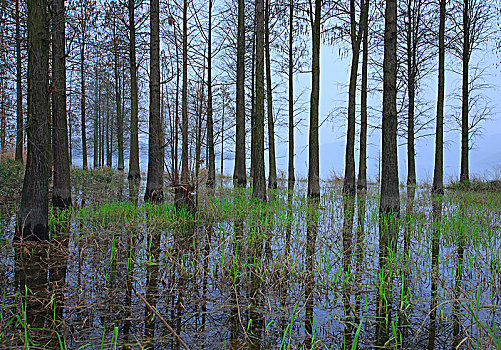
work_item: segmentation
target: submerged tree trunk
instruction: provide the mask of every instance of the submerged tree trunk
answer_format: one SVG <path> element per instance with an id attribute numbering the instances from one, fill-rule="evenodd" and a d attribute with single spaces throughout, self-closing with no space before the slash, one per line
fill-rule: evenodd
<path id="1" fill-rule="evenodd" d="M 16 60 L 16 112 L 17 116 L 16 135 L 16 142 L 15 161 L 23 161 L 23 147 L 24 131 L 23 133 L 24 125 L 23 117 L 22 86 L 22 68 L 21 45 L 20 17 L 20 0 L 16 0 L 15 10 L 16 12 L 15 38 Z"/>
<path id="2" fill-rule="evenodd" d="M 159 24 L 159 0 L 151 0 L 150 5 L 150 95 L 149 136 L 148 169 L 145 197 L 145 201 L 150 202 L 160 202 L 164 200 L 163 185 L 163 153 L 162 126 L 160 112 L 160 47 Z"/>
<path id="3" fill-rule="evenodd" d="M 187 27 L 188 21 L 188 0 L 184 0 L 183 5 L 183 52 L 182 75 L 182 81 L 183 85 L 182 90 L 182 124 L 181 128 L 182 138 L 182 156 L 181 183 L 186 186 L 189 182 L 189 157 L 188 134 L 188 97 L 187 93 L 188 85 L 188 37 L 187 39 L 188 31 Z"/>
<path id="4" fill-rule="evenodd" d="M 130 144 L 129 167 L 128 178 L 129 180 L 138 181 L 141 176 L 140 172 L 139 159 L 138 123 L 138 89 L 137 74 L 136 51 L 136 38 L 135 15 L 135 0 L 129 0 L 129 36 L 130 34 L 129 43 L 129 50 L 131 89 L 131 97 Z M 116 138 L 120 137 L 118 134 Z"/>
<path id="5" fill-rule="evenodd" d="M 382 162 L 381 185 L 380 214 L 398 214 L 400 207 L 398 167 L 397 156 L 397 111 L 396 106 L 397 90 L 396 81 L 397 59 L 397 25 L 396 21 L 397 15 L 397 0 L 386 0 L 385 19 L 384 53 L 383 68 L 383 99 L 382 132 Z"/>
<path id="6" fill-rule="evenodd" d="M 256 0 L 256 75 L 256 104 L 254 128 L 254 137 L 255 147 L 254 152 L 255 160 L 254 165 L 253 190 L 252 197 L 262 200 L 266 200 L 266 183 L 264 163 L 264 67 L 264 0 Z"/>
<path id="7" fill-rule="evenodd" d="M 88 169 L 87 150 L 86 125 L 86 97 L 85 74 L 85 32 L 82 28 L 81 47 L 80 55 L 81 85 L 81 127 L 82 147 L 83 167 L 84 171 Z"/>
<path id="8" fill-rule="evenodd" d="M 266 68 L 267 92 L 267 117 L 268 121 L 269 161 L 269 165 L 270 169 L 269 172 L 268 187 L 271 189 L 276 189 L 277 187 L 276 153 L 275 148 L 275 137 L 273 113 L 273 93 L 271 73 L 271 63 L 270 40 L 270 9 L 269 0 L 266 0 L 265 9 L 265 38 Z"/>
<path id="9" fill-rule="evenodd" d="M 407 55 L 408 101 L 407 139 L 407 185 L 416 185 L 415 153 L 415 146 L 414 137 L 415 133 L 414 128 L 415 111 L 416 81 L 416 73 L 417 69 L 416 64 L 416 38 L 414 37 L 415 27 L 420 23 L 415 23 L 413 11 L 409 0 L 407 11 L 408 20 L 407 27 Z"/>
<path id="10" fill-rule="evenodd" d="M 367 189 L 367 105 L 368 83 L 368 39 L 369 41 L 368 32 L 368 22 L 369 0 L 365 0 L 364 3 L 365 9 L 367 16 L 363 29 L 363 51 L 362 66 L 361 89 L 361 107 L 360 139 L 359 162 L 359 170 L 357 184 L 357 188 L 359 191 L 363 191 Z"/>
<path id="11" fill-rule="evenodd" d="M 207 136 L 208 158 L 208 174 L 207 187 L 213 188 L 215 184 L 215 154 L 214 149 L 213 110 L 213 106 L 212 75 L 212 14 L 213 0 L 209 0 L 209 13 L 208 18 L 209 22 L 208 37 L 208 50 L 207 75 L 208 73 L 207 82 L 208 97 L 207 105 Z"/>
<path id="12" fill-rule="evenodd" d="M 49 117 L 48 100 L 48 73 L 49 45 L 50 39 L 48 5 L 47 0 L 29 0 L 28 5 L 28 119 L 27 123 L 28 149 L 26 169 L 21 197 L 21 202 L 16 225 L 16 239 L 41 241 L 49 239 L 48 218 L 48 143 L 47 137 L 49 133 L 48 124 Z"/>
<path id="13" fill-rule="evenodd" d="M 463 39 L 462 62 L 462 108 L 461 131 L 461 163 L 460 182 L 466 185 L 469 181 L 469 71 L 470 49 L 470 37 L 469 0 L 464 0 L 463 5 Z"/>
<path id="14" fill-rule="evenodd" d="M 52 0 L 52 6 L 53 16 L 52 55 L 53 84 L 52 95 L 53 125 L 53 150 L 54 164 L 52 201 L 54 208 L 65 208 L 71 206 L 70 166 L 68 148 L 68 136 L 66 106 L 66 85 L 65 20 L 66 18 L 64 0 Z"/>
<path id="15" fill-rule="evenodd" d="M 235 162 L 235 166 L 233 178 L 234 186 L 239 187 L 246 187 L 246 165 L 245 142 L 245 20 L 245 0 L 238 0 L 238 26 L 237 49 L 237 71 L 236 102 L 236 139 Z"/>
<path id="16" fill-rule="evenodd" d="M 444 128 L 443 124 L 444 114 L 445 77 L 445 27 L 446 5 L 446 0 L 440 0 L 440 7 L 439 14 L 440 12 L 439 33 L 439 47 L 438 85 L 437 110 L 436 118 L 435 153 L 434 176 L 432 189 L 432 193 L 443 194 L 444 192 L 443 179 L 443 151 L 444 143 L 443 138 Z"/>
<path id="17" fill-rule="evenodd" d="M 315 13 L 311 14 L 312 20 L 312 86 L 310 102 L 310 118 L 309 137 L 308 194 L 308 198 L 320 198 L 319 170 L 319 100 L 320 78 L 320 49 L 321 43 L 320 39 L 321 29 L 321 20 L 322 0 L 315 0 Z"/>
<path id="18" fill-rule="evenodd" d="M 355 180 L 355 158 L 354 154 L 355 146 L 355 123 L 356 101 L 358 71 L 360 47 L 362 38 L 362 33 L 364 25 L 364 21 L 366 21 L 365 11 L 365 7 L 363 3 L 361 4 L 362 10 L 360 17 L 360 22 L 358 32 L 357 29 L 355 4 L 355 0 L 350 0 L 351 43 L 352 56 L 349 85 L 348 110 L 347 137 L 345 156 L 345 174 L 344 179 L 343 192 L 353 195 L 356 191 Z"/>
<path id="19" fill-rule="evenodd" d="M 288 129 L 289 133 L 288 148 L 288 189 L 291 190 L 294 188 L 295 179 L 294 158 L 295 149 L 294 142 L 294 59 L 293 54 L 294 12 L 294 0 L 290 0 L 289 5 L 289 50 L 288 54 L 289 58 L 289 78 L 288 76 L 289 84 L 289 99 L 288 103 L 289 107 L 289 116 Z"/>

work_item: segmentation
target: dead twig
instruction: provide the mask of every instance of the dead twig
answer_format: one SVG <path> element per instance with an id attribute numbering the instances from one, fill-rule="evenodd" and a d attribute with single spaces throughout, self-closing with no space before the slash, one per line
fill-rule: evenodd
<path id="1" fill-rule="evenodd" d="M 173 335 L 183 347 L 187 350 L 189 350 L 189 348 L 180 337 L 167 323 L 161 315 L 150 305 L 146 299 L 145 299 L 134 289 L 135 294 L 143 301 L 149 310 L 153 312 Z"/>

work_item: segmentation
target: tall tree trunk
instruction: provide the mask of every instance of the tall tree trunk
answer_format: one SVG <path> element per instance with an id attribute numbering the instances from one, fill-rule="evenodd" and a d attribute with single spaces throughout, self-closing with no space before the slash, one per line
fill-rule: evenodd
<path id="1" fill-rule="evenodd" d="M 254 141 L 255 106 L 255 83 L 256 79 L 255 74 L 256 46 L 256 31 L 255 20 L 254 23 L 253 28 L 252 43 L 252 48 L 251 71 L 251 152 L 250 173 L 250 177 L 253 178 L 254 176 L 254 164 L 255 160 L 254 151 L 255 147 Z"/>
<path id="2" fill-rule="evenodd" d="M 65 19 L 66 21 L 64 0 L 53 0 L 52 5 L 53 17 L 52 21 L 53 25 L 52 36 L 52 55 L 53 84 L 52 99 L 53 123 L 53 149 L 54 167 L 53 180 L 52 203 L 55 208 L 65 208 L 71 206 L 70 161 L 69 163 L 67 118 L 66 109 L 66 70 Z"/>
<path id="3" fill-rule="evenodd" d="M 446 5 L 446 0 L 440 0 L 439 7 L 440 5 L 439 40 L 439 44 L 438 89 L 436 123 L 435 148 L 435 153 L 434 176 L 432 189 L 432 193 L 440 194 L 444 194 L 443 177 L 443 166 L 444 128 L 443 124 L 444 114 L 445 77 L 445 27 Z"/>
<path id="4" fill-rule="evenodd" d="M 110 95 L 109 91 L 107 91 L 106 104 L 106 164 L 108 168 L 112 168 L 112 124 L 110 116 L 110 110 L 109 95 Z"/>
<path id="5" fill-rule="evenodd" d="M 397 0 L 386 0 L 385 19 L 384 53 L 383 68 L 383 99 L 382 132 L 382 163 L 381 186 L 380 213 L 385 215 L 398 213 L 400 208 L 399 187 L 397 152 L 397 114 L 396 105 L 397 91 L 396 82 L 397 60 L 397 25 L 396 21 L 397 15 Z"/>
<path id="6" fill-rule="evenodd" d="M 461 163 L 460 182 L 466 185 L 469 181 L 469 71 L 470 49 L 470 32 L 469 9 L 469 0 L 464 0 L 463 5 L 463 40 L 462 63 L 462 110 L 461 133 Z"/>
<path id="7" fill-rule="evenodd" d="M 363 27 L 363 51 L 362 66 L 361 89 L 361 113 L 360 136 L 359 165 L 359 170 L 357 184 L 357 189 L 364 192 L 367 188 L 367 110 L 368 79 L 368 39 L 369 41 L 368 32 L 368 15 L 370 0 L 365 0 L 364 3 L 366 16 L 367 15 L 365 23 Z"/>
<path id="8" fill-rule="evenodd" d="M 183 185 L 187 185 L 190 181 L 189 170 L 189 155 L 188 132 L 188 97 L 187 93 L 188 85 L 188 23 L 188 0 L 183 0 L 183 53 L 182 76 L 182 81 L 183 85 L 182 90 L 182 124 L 181 128 L 182 138 L 182 158 L 181 181 Z"/>
<path id="9" fill-rule="evenodd" d="M 82 33 L 80 49 L 81 49 L 80 54 L 81 92 L 81 125 L 82 147 L 83 167 L 84 171 L 88 169 L 87 151 L 86 125 L 86 96 L 85 73 L 85 32 L 82 28 Z"/>
<path id="10" fill-rule="evenodd" d="M 208 70 L 207 85 L 208 94 L 207 109 L 207 135 L 208 157 L 208 174 L 207 187 L 213 188 L 215 184 L 215 162 L 214 141 L 213 118 L 213 106 L 212 75 L 212 16 L 213 0 L 209 0 L 209 12 L 208 45 L 208 59 L 207 66 Z"/>
<path id="11" fill-rule="evenodd" d="M 22 67 L 21 44 L 20 17 L 20 0 L 16 0 L 15 11 L 15 18 L 16 20 L 15 31 L 16 65 L 16 112 L 17 116 L 16 135 L 16 142 L 15 161 L 23 161 L 23 142 L 24 134 L 23 130 L 24 126 L 23 120 L 22 81 Z"/>
<path id="12" fill-rule="evenodd" d="M 265 42 L 266 64 L 267 95 L 267 117 L 268 121 L 269 161 L 269 168 L 270 166 L 268 184 L 269 188 L 273 189 L 277 188 L 276 153 L 275 148 L 275 137 L 273 113 L 273 107 L 272 98 L 273 93 L 271 73 L 271 64 L 270 41 L 270 35 L 269 33 L 270 29 L 269 0 L 266 0 L 265 7 Z"/>
<path id="13" fill-rule="evenodd" d="M 124 138 L 123 115 L 121 105 L 122 98 L 121 93 L 119 70 L 119 60 L 118 43 L 116 23 L 116 19 L 114 16 L 113 21 L 113 56 L 115 92 L 116 108 L 117 131 L 118 151 L 118 161 L 117 168 L 119 171 L 123 171 L 125 166 L 124 155 Z M 135 29 L 130 29 L 131 34 L 130 37 L 131 42 L 134 35 L 134 41 L 135 39 L 135 31 L 133 36 L 132 33 Z M 130 44 L 129 47 L 132 51 L 132 45 L 135 49 L 135 43 L 134 45 Z M 132 73 L 131 71 L 131 87 L 132 85 Z M 135 25 L 129 23 L 131 28 Z M 129 169 L 129 176 L 131 173 Z M 131 167 L 129 163 L 129 168 Z M 131 159 L 128 160 L 131 162 Z M 133 96 L 131 100 L 134 98 Z M 136 85 L 137 87 L 137 80 Z M 131 120 L 132 123 L 132 117 Z M 132 142 L 132 136 L 131 139 Z"/>
<path id="14" fill-rule="evenodd" d="M 26 169 L 21 197 L 21 202 L 16 225 L 16 239 L 41 241 L 49 239 L 48 221 L 48 146 L 47 137 L 49 133 L 48 124 L 49 117 L 47 88 L 48 82 L 49 40 L 50 42 L 48 5 L 47 0 L 29 0 L 28 4 L 28 118 L 27 123 L 28 149 Z"/>
<path id="15" fill-rule="evenodd" d="M 100 108 L 100 86 L 98 65 L 96 63 L 95 74 L 95 88 L 94 117 L 94 141 L 93 139 L 94 145 L 93 155 L 94 161 L 94 169 L 97 169 L 99 167 L 100 155 L 99 145 L 100 131 L 100 118 L 99 120 L 100 114 L 99 110 Z M 99 63 L 99 55 L 97 55 L 98 61 Z"/>
<path id="16" fill-rule="evenodd" d="M 312 36 L 312 86 L 310 102 L 310 115 L 309 138 L 308 193 L 308 198 L 320 198 L 319 170 L 319 100 L 320 78 L 320 52 L 321 40 L 320 42 L 321 22 L 322 0 L 315 0 L 315 13 L 311 14 Z"/>
<path id="17" fill-rule="evenodd" d="M 408 0 L 407 17 L 408 15 L 407 34 L 407 57 L 408 79 L 408 109 L 407 132 L 407 185 L 416 185 L 415 153 L 414 129 L 415 107 L 415 100 L 416 60 L 416 44 L 414 36 L 414 32 L 416 29 L 415 17 L 411 6 L 412 2 Z"/>
<path id="18" fill-rule="evenodd" d="M 266 185 L 264 157 L 264 72 L 265 66 L 264 57 L 264 0 L 256 0 L 255 4 L 256 18 L 256 104 L 254 128 L 254 139 L 255 145 L 254 154 L 255 158 L 254 167 L 253 190 L 252 197 L 262 200 L 266 200 Z"/>
<path id="19" fill-rule="evenodd" d="M 235 162 L 235 166 L 233 178 L 235 187 L 246 187 L 246 168 L 245 139 L 245 20 L 245 0 L 238 0 L 238 26 L 237 49 L 237 75 L 236 98 L 236 141 Z"/>
<path id="20" fill-rule="evenodd" d="M 135 0 L 129 0 L 129 41 L 129 50 L 131 89 L 131 114 L 130 127 L 131 131 L 130 138 L 130 145 L 129 166 L 128 179 L 135 181 L 139 180 L 141 176 L 140 172 L 139 159 L 138 122 L 138 89 L 137 74 L 136 51 L 135 3 Z M 118 107 L 119 101 L 117 97 L 117 109 Z M 121 137 L 119 132 L 117 139 Z M 119 122 L 117 119 L 117 125 Z M 120 155 L 120 148 L 119 150 L 118 149 Z"/>
<path id="21" fill-rule="evenodd" d="M 163 153 L 162 126 L 160 112 L 160 48 L 159 25 L 159 0 L 151 0 L 150 5 L 150 104 L 149 127 L 149 142 L 147 182 L 145 196 L 145 201 L 152 202 L 160 202 L 164 200 L 163 185 Z"/>
<path id="22" fill-rule="evenodd" d="M 289 65 L 288 69 L 289 75 L 288 79 L 289 81 L 289 116 L 288 129 L 289 133 L 288 148 L 288 189 L 291 190 L 294 188 L 295 178 L 295 174 L 294 157 L 295 153 L 294 136 L 294 66 L 293 36 L 294 30 L 294 0 L 290 0 L 289 5 L 289 53 L 288 51 Z"/>

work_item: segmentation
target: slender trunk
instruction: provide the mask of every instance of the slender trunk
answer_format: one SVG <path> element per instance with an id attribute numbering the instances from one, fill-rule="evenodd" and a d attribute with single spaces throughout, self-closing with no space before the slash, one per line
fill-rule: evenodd
<path id="1" fill-rule="evenodd" d="M 183 185 L 187 185 L 190 181 L 189 174 L 189 155 L 188 132 L 188 97 L 187 93 L 188 85 L 188 23 L 188 1 L 184 0 L 183 5 L 183 53 L 182 76 L 182 81 L 183 85 L 182 90 L 182 124 L 181 128 L 182 138 L 182 158 L 181 181 Z"/>
<path id="2" fill-rule="evenodd" d="M 109 92 L 107 93 L 106 104 L 106 159 L 106 164 L 108 168 L 112 168 L 112 124 L 110 120 L 110 113 Z"/>
<path id="3" fill-rule="evenodd" d="M 469 181 L 469 85 L 469 70 L 470 48 L 470 34 L 469 11 L 469 0 L 464 0 L 463 11 L 463 41 L 462 64 L 462 110 L 461 133 L 461 163 L 460 182 L 466 185 Z"/>
<path id="4" fill-rule="evenodd" d="M 320 42 L 322 0 L 315 0 L 315 13 L 311 14 L 312 18 L 312 86 L 310 102 L 310 117 L 309 140 L 309 159 L 308 182 L 308 198 L 320 198 L 319 169 L 319 100 L 320 78 L 320 52 L 321 40 Z"/>
<path id="5" fill-rule="evenodd" d="M 254 142 L 254 136 L 255 114 L 255 72 L 256 47 L 255 49 L 256 40 L 255 21 L 254 22 L 252 40 L 252 48 L 251 71 L 251 152 L 250 173 L 250 177 L 253 178 L 254 176 L 254 164 L 255 160 L 254 149 L 255 151 Z"/>
<path id="6" fill-rule="evenodd" d="M 290 0 L 289 5 L 289 53 L 288 51 L 289 59 L 289 102 L 288 100 L 289 108 L 289 119 L 288 128 L 289 134 L 288 147 L 289 145 L 288 154 L 288 189 L 291 190 L 294 188 L 295 179 L 294 158 L 295 149 L 294 142 L 294 57 L 293 53 L 294 13 L 294 0 Z"/>
<path id="7" fill-rule="evenodd" d="M 245 23 L 244 19 L 245 13 L 245 0 L 238 0 L 238 27 L 237 50 L 237 76 L 236 99 L 236 142 L 234 179 L 234 186 L 239 187 L 246 187 L 246 168 L 245 139 Z"/>
<path id="8" fill-rule="evenodd" d="M 178 158 L 179 152 L 178 153 L 179 135 L 179 102 L 180 80 L 179 53 L 179 50 L 176 32 L 176 25 L 174 28 L 174 34 L 176 46 L 176 107 L 175 114 L 174 147 L 174 155 L 173 174 L 174 178 L 173 182 L 176 186 L 179 182 L 179 162 Z"/>
<path id="9" fill-rule="evenodd" d="M 116 17 L 113 20 L 113 56 L 115 92 L 116 110 L 117 129 L 118 153 L 118 161 L 117 168 L 119 171 L 123 171 L 125 166 L 124 156 L 124 152 L 123 115 L 121 105 L 122 98 L 121 93 L 119 70 L 119 63 L 120 65 L 117 39 Z M 132 71 L 131 73 L 131 86 L 132 84 Z M 131 33 L 131 41 L 133 36 Z M 130 45 L 130 49 L 132 49 L 132 45 Z M 130 163 L 128 168 L 131 168 Z M 131 28 L 131 32 L 134 30 Z M 131 159 L 128 160 L 131 162 Z M 132 117 L 131 120 L 132 123 Z M 132 142 L 132 136 L 131 139 Z"/>
<path id="10" fill-rule="evenodd" d="M 81 83 L 81 119 L 82 147 L 83 167 L 84 171 L 88 169 L 87 151 L 86 126 L 86 97 L 85 74 L 85 32 L 82 28 L 81 46 L 80 57 Z"/>
<path id="11" fill-rule="evenodd" d="M 49 239 L 48 219 L 48 142 L 47 137 L 49 133 L 48 124 L 49 117 L 48 102 L 48 76 L 49 42 L 50 42 L 48 5 L 47 0 L 32 0 L 27 2 L 28 12 L 28 118 L 27 124 L 28 146 L 27 162 L 21 198 L 21 202 L 16 225 L 16 239 L 41 241 Z"/>
<path id="12" fill-rule="evenodd" d="M 139 180 L 141 176 L 140 172 L 139 159 L 138 122 L 138 87 L 137 74 L 136 49 L 135 0 L 129 0 L 129 29 L 130 33 L 129 50 L 130 70 L 131 98 L 130 135 L 130 144 L 129 167 L 128 179 L 135 181 Z M 117 139 L 122 138 L 118 132 Z M 120 145 L 118 145 L 118 151 L 120 155 Z M 117 97 L 117 106 L 119 103 Z M 117 124 L 119 124 L 119 120 L 117 120 Z"/>
<path id="13" fill-rule="evenodd" d="M 215 161 L 214 142 L 213 119 L 213 107 L 212 76 L 212 14 L 213 0 L 209 0 L 209 15 L 208 44 L 208 59 L 207 66 L 208 70 L 207 83 L 208 96 L 207 107 L 207 135 L 208 157 L 208 175 L 207 186 L 213 189 L 215 182 Z"/>
<path id="14" fill-rule="evenodd" d="M 252 197 L 262 200 L 266 200 L 266 183 L 264 163 L 264 77 L 264 27 L 264 0 L 256 0 L 255 4 L 256 8 L 256 105 L 254 131 L 255 150 L 254 151 L 255 158 L 254 167 L 253 188 Z"/>
<path id="15" fill-rule="evenodd" d="M 22 92 L 22 67 L 21 44 L 20 19 L 20 0 L 16 0 L 15 11 L 16 24 L 15 27 L 16 35 L 15 33 L 16 40 L 15 44 L 16 54 L 16 112 L 17 116 L 16 137 L 16 142 L 15 161 L 23 161 L 23 139 L 24 135 L 23 130 L 23 114 L 22 107 L 23 109 Z"/>
<path id="16" fill-rule="evenodd" d="M 99 145 L 100 131 L 99 133 L 100 125 L 99 115 L 100 103 L 100 87 L 98 65 L 96 65 L 95 74 L 95 94 L 94 115 L 95 113 L 94 120 L 94 150 L 93 154 L 94 160 L 94 169 L 98 168 L 99 166 L 100 154 Z M 98 63 L 99 61 L 99 54 L 98 56 Z"/>
<path id="17" fill-rule="evenodd" d="M 382 163 L 381 186 L 380 214 L 394 214 L 398 213 L 400 208 L 399 187 L 397 152 L 397 116 L 396 103 L 397 93 L 396 80 L 397 58 L 397 26 L 396 22 L 397 4 L 397 0 L 386 0 L 385 19 L 384 54 L 383 67 L 383 98 L 382 143 Z"/>
<path id="18" fill-rule="evenodd" d="M 154 202 L 160 202 L 164 200 L 163 185 L 163 151 L 162 128 L 160 112 L 160 48 L 159 25 L 159 0 L 151 0 L 150 5 L 150 96 L 149 137 L 148 168 L 146 191 L 145 194 L 145 201 Z"/>
<path id="19" fill-rule="evenodd" d="M 267 95 L 267 112 L 268 126 L 269 156 L 269 168 L 270 166 L 268 185 L 272 190 L 277 188 L 276 154 L 275 147 L 275 137 L 274 126 L 273 111 L 272 94 L 271 63 L 270 42 L 269 33 L 270 29 L 269 0 L 266 0 L 265 9 L 265 42 L 266 64 Z"/>
<path id="20" fill-rule="evenodd" d="M 360 136 L 359 165 L 359 171 L 358 175 L 357 188 L 359 191 L 363 191 L 367 189 L 367 177 L 366 173 L 367 169 L 367 111 L 368 77 L 368 39 L 369 41 L 368 32 L 368 13 L 370 0 L 364 0 L 365 11 L 367 15 L 364 27 L 363 28 L 363 51 L 362 66 L 361 89 L 361 113 Z"/>
<path id="21" fill-rule="evenodd" d="M 435 155 L 434 176 L 432 193 L 443 194 L 444 190 L 443 181 L 443 151 L 444 141 L 443 137 L 444 129 L 443 125 L 444 113 L 445 78 L 445 27 L 446 5 L 446 0 L 440 0 L 439 42 L 438 89 L 436 123 Z"/>
<path id="22" fill-rule="evenodd" d="M 415 153 L 414 130 L 415 106 L 415 88 L 416 66 L 416 53 L 415 38 L 413 38 L 413 33 L 416 29 L 415 27 L 413 10 L 411 7 L 411 0 L 408 4 L 407 14 L 408 18 L 407 35 L 407 57 L 408 79 L 408 109 L 407 132 L 407 185 L 416 185 Z"/>
<path id="23" fill-rule="evenodd" d="M 70 166 L 68 148 L 68 135 L 66 105 L 66 85 L 65 20 L 66 18 L 64 0 L 52 0 L 53 19 L 52 54 L 53 84 L 54 88 L 52 92 L 53 130 L 53 154 L 54 164 L 52 201 L 54 208 L 65 208 L 71 206 Z"/>

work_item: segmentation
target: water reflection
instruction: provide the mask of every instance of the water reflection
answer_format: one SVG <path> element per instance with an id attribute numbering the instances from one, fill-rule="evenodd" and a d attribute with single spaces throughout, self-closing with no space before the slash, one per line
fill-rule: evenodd
<path id="1" fill-rule="evenodd" d="M 430 317 L 428 349 L 431 350 L 435 348 L 436 329 L 437 327 L 436 321 L 437 317 L 437 302 L 438 292 L 439 270 L 439 256 L 441 233 L 441 224 L 442 216 L 443 198 L 442 194 L 432 197 L 432 228 L 431 232 L 432 238 L 431 246 L 432 244 L 431 277 L 431 289 L 430 312 Z"/>
<path id="2" fill-rule="evenodd" d="M 366 190 L 359 190 L 357 193 L 357 225 L 356 238 L 355 257 L 356 261 L 354 281 L 356 286 L 354 313 L 355 325 L 360 325 L 361 321 L 361 317 L 360 312 L 362 300 L 362 281 L 364 269 L 365 235 L 365 224 L 366 208 L 367 194 Z M 358 349 L 358 342 L 357 347 Z"/>
<path id="3" fill-rule="evenodd" d="M 467 228 L 466 227 L 469 214 L 467 201 L 460 201 L 459 214 L 461 218 L 459 230 L 457 238 L 457 246 L 455 282 L 453 288 L 453 309 L 452 313 L 453 323 L 453 342 L 452 346 L 456 348 L 462 340 L 461 329 L 461 292 L 463 280 L 464 260 L 465 244 L 465 240 Z"/>
<path id="4" fill-rule="evenodd" d="M 304 348 L 308 349 L 312 349 L 312 342 L 314 334 L 314 319 L 315 289 L 316 284 L 315 279 L 316 242 L 317 241 L 319 218 L 319 202 L 316 198 L 308 201 L 307 216 L 307 229 L 306 244 L 305 259 L 306 271 L 305 290 L 304 294 L 306 299 L 305 304 L 305 318 L 304 322 L 306 334 Z"/>
<path id="5" fill-rule="evenodd" d="M 344 336 L 344 347 L 347 349 L 351 349 L 353 341 L 354 319 L 353 306 L 351 305 L 352 283 L 351 267 L 352 263 L 353 243 L 353 227 L 354 217 L 355 193 L 345 193 L 343 197 L 343 214 L 344 218 L 343 223 L 343 286 L 342 299 L 345 319 Z"/>

